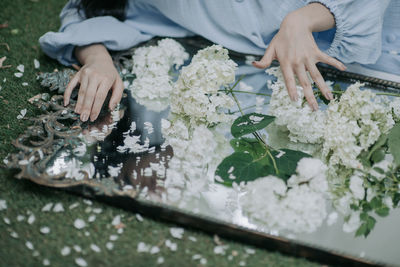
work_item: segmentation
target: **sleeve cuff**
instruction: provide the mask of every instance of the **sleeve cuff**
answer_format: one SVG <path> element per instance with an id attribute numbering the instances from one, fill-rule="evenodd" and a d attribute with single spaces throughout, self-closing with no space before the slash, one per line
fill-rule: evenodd
<path id="1" fill-rule="evenodd" d="M 340 60 L 345 63 L 349 63 L 356 62 L 362 64 L 371 64 L 375 63 L 381 54 L 383 14 L 388 4 L 389 0 L 362 1 L 364 0 L 345 0 L 341 1 L 331 0 L 321 0 L 319 1 L 311 1 L 308 3 L 319 3 L 325 6 L 334 15 L 336 31 L 332 42 L 330 46 L 326 51 L 327 54 Z"/>
<path id="2" fill-rule="evenodd" d="M 101 43 L 111 50 L 125 50 L 141 42 L 146 41 L 152 38 L 152 35 L 143 33 L 133 27 L 110 16 L 106 16 L 102 17 L 97 17 L 71 24 L 61 32 L 49 32 L 39 38 L 39 42 L 44 52 L 49 56 L 57 60 L 64 65 L 71 65 L 78 62 L 77 61 L 73 53 L 75 46 L 82 46 L 97 43 Z"/>

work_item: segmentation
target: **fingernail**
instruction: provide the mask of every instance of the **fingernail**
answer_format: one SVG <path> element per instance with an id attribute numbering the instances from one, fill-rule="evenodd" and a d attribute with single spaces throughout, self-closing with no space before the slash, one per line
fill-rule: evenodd
<path id="1" fill-rule="evenodd" d="M 64 106 L 67 106 L 68 104 L 68 102 L 66 101 L 64 101 Z"/>
<path id="2" fill-rule="evenodd" d="M 317 103 L 313 103 L 312 106 L 313 111 L 317 111 L 318 109 L 318 104 Z"/>
<path id="3" fill-rule="evenodd" d="M 88 115 L 85 113 L 81 115 L 81 121 L 86 122 L 88 119 Z"/>
<path id="4" fill-rule="evenodd" d="M 329 100 L 333 100 L 333 96 L 332 92 L 328 92 L 327 95 L 327 99 Z"/>

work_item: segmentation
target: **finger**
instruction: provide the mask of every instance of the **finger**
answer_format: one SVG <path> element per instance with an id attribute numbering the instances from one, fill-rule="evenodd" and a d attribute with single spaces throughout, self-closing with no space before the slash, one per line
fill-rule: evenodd
<path id="1" fill-rule="evenodd" d="M 318 110 L 318 105 L 314 95 L 313 92 L 309 78 L 307 76 L 306 71 L 304 66 L 301 66 L 296 69 L 296 74 L 299 80 L 300 84 L 303 88 L 304 95 L 309 105 L 314 111 Z"/>
<path id="2" fill-rule="evenodd" d="M 80 77 L 80 73 L 79 72 L 74 75 L 74 76 L 70 81 L 67 86 L 64 92 L 64 106 L 67 106 L 69 103 L 70 97 L 74 88 L 75 88 L 79 81 Z"/>
<path id="3" fill-rule="evenodd" d="M 330 65 L 342 71 L 346 70 L 346 66 L 341 62 L 338 60 L 334 58 L 329 56 L 326 54 L 322 52 L 321 51 L 318 57 L 319 61 L 326 64 Z"/>
<path id="4" fill-rule="evenodd" d="M 292 101 L 298 101 L 298 97 L 295 79 L 293 71 L 290 65 L 282 63 L 281 65 L 281 69 L 283 74 L 288 93 Z"/>
<path id="5" fill-rule="evenodd" d="M 78 71 L 82 68 L 78 66 L 79 65 L 73 64 L 72 63 L 72 67 L 76 70 Z"/>
<path id="6" fill-rule="evenodd" d="M 97 92 L 94 101 L 91 111 L 90 116 L 90 120 L 92 121 L 96 120 L 100 112 L 104 102 L 107 96 L 108 91 L 110 88 L 110 84 L 105 82 L 104 82 L 102 83 L 101 83 L 97 90 Z"/>
<path id="7" fill-rule="evenodd" d="M 275 58 L 275 51 L 271 44 L 269 45 L 264 55 L 261 59 L 260 61 L 255 61 L 253 62 L 253 66 L 258 67 L 256 68 L 264 69 L 270 66 L 272 62 Z"/>
<path id="8" fill-rule="evenodd" d="M 81 110 L 82 106 L 85 96 L 88 84 L 88 76 L 86 75 L 81 75 L 81 79 L 80 86 L 78 93 L 78 97 L 77 102 L 75 108 L 75 112 L 79 114 L 81 113 Z"/>
<path id="9" fill-rule="evenodd" d="M 122 97 L 123 89 L 124 91 L 124 86 L 122 81 L 120 77 L 117 77 L 112 87 L 112 95 L 109 104 L 109 109 L 112 110 L 113 110 L 120 101 Z"/>
<path id="10" fill-rule="evenodd" d="M 319 71 L 315 65 L 311 63 L 307 65 L 307 69 L 309 72 L 313 80 L 317 85 L 324 97 L 329 100 L 333 100 L 333 96 L 331 91 L 325 82 L 322 76 Z"/>
<path id="11" fill-rule="evenodd" d="M 84 122 L 88 120 L 93 104 L 99 85 L 99 83 L 97 79 L 92 78 L 91 80 L 90 78 L 88 85 L 84 99 L 82 106 L 80 119 Z"/>

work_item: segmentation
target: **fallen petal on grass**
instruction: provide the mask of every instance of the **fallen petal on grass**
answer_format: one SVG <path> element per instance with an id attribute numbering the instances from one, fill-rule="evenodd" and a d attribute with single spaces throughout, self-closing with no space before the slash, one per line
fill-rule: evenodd
<path id="1" fill-rule="evenodd" d="M 85 221 L 81 219 L 76 219 L 74 222 L 74 227 L 78 229 L 83 229 L 86 225 Z"/>

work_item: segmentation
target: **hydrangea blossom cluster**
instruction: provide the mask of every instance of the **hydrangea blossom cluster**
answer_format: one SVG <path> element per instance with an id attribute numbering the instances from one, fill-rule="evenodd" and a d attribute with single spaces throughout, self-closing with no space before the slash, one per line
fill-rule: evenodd
<path id="1" fill-rule="evenodd" d="M 362 83 L 357 83 L 350 85 L 342 95 L 340 100 L 331 101 L 326 111 L 319 110 L 314 113 L 308 105 L 304 103 L 304 96 L 302 86 L 297 86 L 299 98 L 296 102 L 290 100 L 284 81 L 282 74 L 279 68 L 274 68 L 267 71 L 268 73 L 277 76 L 277 81 L 271 86 L 273 93 L 270 102 L 270 114 L 276 117 L 275 123 L 280 126 L 285 126 L 289 131 L 289 137 L 291 141 L 318 144 L 323 144 L 322 154 L 332 166 L 340 164 L 349 168 L 361 168 L 362 165 L 357 158 L 362 151 L 367 149 L 378 140 L 381 135 L 386 133 L 394 126 L 394 121 L 391 114 L 399 114 L 398 106 L 394 101 L 389 104 L 386 98 L 377 97 L 374 93 L 368 90 L 360 90 Z"/>
<path id="2" fill-rule="evenodd" d="M 387 192 L 380 187 L 386 187 L 386 183 L 365 183 L 368 179 L 364 173 L 368 173 L 380 182 L 386 177 L 385 173 L 393 170 L 393 157 L 389 154 L 381 161 L 370 167 L 364 166 L 360 160 L 360 155 L 363 151 L 367 151 L 382 135 L 387 133 L 400 118 L 400 98 L 390 101 L 385 97 L 381 97 L 370 91 L 359 89 L 364 84 L 358 83 L 350 85 L 340 98 L 330 102 L 326 111 L 310 112 L 308 105 L 304 105 L 302 90 L 298 85 L 298 92 L 301 99 L 295 103 L 289 100 L 287 90 L 284 83 L 282 74 L 278 68 L 268 72 L 274 75 L 279 79 L 271 86 L 273 90 L 270 108 L 270 112 L 277 117 L 276 124 L 286 127 L 289 131 L 290 140 L 322 145 L 322 156 L 325 162 L 329 162 L 328 178 L 333 196 L 333 205 L 339 213 L 346 219 L 342 229 L 346 232 L 352 232 L 358 229 L 363 223 L 360 218 L 360 210 L 353 210 L 349 207 L 361 207 L 362 203 L 368 202 L 376 196 L 378 192 Z M 388 195 L 384 201 L 388 202 L 387 207 L 392 207 L 391 199 Z"/>
<path id="3" fill-rule="evenodd" d="M 177 69 L 182 66 L 189 56 L 184 49 L 179 43 L 172 39 L 161 39 L 156 46 L 141 47 L 136 49 L 132 57 L 133 62 L 132 73 L 136 76 L 129 88 L 131 91 L 133 96 L 138 102 L 151 110 L 158 111 L 164 110 L 168 107 L 173 86 L 172 76 L 170 75 L 170 71 L 172 68 Z"/>
<path id="4" fill-rule="evenodd" d="M 360 211 L 355 211 L 350 208 L 353 205 L 359 207 L 362 203 L 362 201 L 370 202 L 373 198 L 379 196 L 377 191 L 385 191 L 390 189 L 391 184 L 384 184 L 385 189 L 381 189 L 382 183 L 376 183 L 372 187 L 369 182 L 366 184 L 367 179 L 363 173 L 359 171 L 352 171 L 352 169 L 342 167 L 337 169 L 331 169 L 333 174 L 329 175 L 331 179 L 335 174 L 338 178 L 329 182 L 337 184 L 336 193 L 333 199 L 333 205 L 338 212 L 343 215 L 346 219 L 343 225 L 343 232 L 354 232 L 361 226 L 362 222 L 360 219 Z M 392 154 L 386 154 L 383 160 L 373 165 L 368 171 L 373 176 L 380 182 L 385 178 L 385 173 L 393 171 L 395 166 Z M 384 204 L 389 208 L 393 208 L 393 202 L 390 196 L 383 197 Z M 376 172 L 377 167 L 383 172 Z M 350 177 L 344 180 L 339 177 Z"/>
<path id="5" fill-rule="evenodd" d="M 212 125 L 221 122 L 228 122 L 232 117 L 223 112 L 223 109 L 232 107 L 234 103 L 233 99 L 223 92 L 218 91 L 223 87 L 235 81 L 235 72 L 237 65 L 234 61 L 230 60 L 228 55 L 228 51 L 221 46 L 214 45 L 199 51 L 193 58 L 190 65 L 183 67 L 172 92 L 171 103 L 171 112 L 185 116 L 190 120 L 191 124 L 203 124 Z"/>
<path id="6" fill-rule="evenodd" d="M 297 174 L 292 175 L 287 184 L 280 178 L 273 176 L 269 176 L 247 183 L 244 188 L 246 193 L 240 199 L 240 204 L 244 210 L 255 223 L 260 223 L 267 226 L 269 230 L 286 231 L 297 233 L 309 233 L 313 232 L 320 227 L 327 216 L 327 196 L 328 184 L 326 176 L 327 166 L 318 159 L 312 158 L 303 158 L 298 163 L 296 170 Z"/>
<path id="7" fill-rule="evenodd" d="M 276 117 L 275 122 L 278 126 L 285 126 L 289 132 L 289 137 L 292 142 L 297 142 L 318 144 L 323 142 L 324 126 L 326 118 L 326 114 L 320 110 L 313 112 L 307 103 L 304 103 L 304 97 L 303 88 L 298 85 L 296 86 L 298 95 L 299 96 L 298 101 L 291 101 L 287 91 L 282 73 L 279 68 L 269 68 L 266 72 L 277 77 L 277 81 L 270 86 L 273 92 L 270 100 L 269 109 L 269 114 Z"/>
<path id="8" fill-rule="evenodd" d="M 340 164 L 349 168 L 362 168 L 362 165 L 357 158 L 362 151 L 367 149 L 378 140 L 381 135 L 386 133 L 393 127 L 394 123 L 390 110 L 390 105 L 382 98 L 378 98 L 375 94 L 368 90 L 360 90 L 362 84 L 356 83 L 349 86 L 345 92 L 341 96 L 340 101 L 331 101 L 326 112 L 327 116 L 325 125 L 323 149 L 322 153 L 330 163 L 332 165 Z"/>

